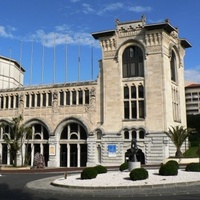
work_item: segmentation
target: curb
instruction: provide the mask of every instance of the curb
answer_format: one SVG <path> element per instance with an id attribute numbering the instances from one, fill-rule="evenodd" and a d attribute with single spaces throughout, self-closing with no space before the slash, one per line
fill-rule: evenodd
<path id="1" fill-rule="evenodd" d="M 165 188 L 175 187 L 186 186 L 196 185 L 200 184 L 200 181 L 191 181 L 189 182 L 172 183 L 164 184 L 148 185 L 131 186 L 110 186 L 106 187 L 98 186 L 87 186 L 89 187 L 83 186 L 79 186 L 65 185 L 59 184 L 52 182 L 49 184 L 56 187 L 64 188 L 75 189 L 83 189 L 87 190 L 96 189 L 100 190 L 113 189 L 129 189 L 133 188 L 140 189 L 148 189 Z"/>

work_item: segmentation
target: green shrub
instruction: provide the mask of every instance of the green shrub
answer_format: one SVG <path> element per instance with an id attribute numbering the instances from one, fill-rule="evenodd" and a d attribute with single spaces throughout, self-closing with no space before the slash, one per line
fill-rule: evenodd
<path id="1" fill-rule="evenodd" d="M 119 168 L 120 171 L 124 171 L 124 170 L 128 169 L 128 162 L 124 162 L 126 163 L 122 163 Z"/>
<path id="2" fill-rule="evenodd" d="M 89 168 L 85 168 L 81 173 L 81 179 L 91 179 L 96 178 L 96 177 L 98 174 L 97 170 L 93 167 L 87 167 Z"/>
<path id="3" fill-rule="evenodd" d="M 159 175 L 166 176 L 174 176 L 178 174 L 178 169 L 176 165 L 174 164 L 172 164 L 168 163 L 170 164 L 165 164 L 160 166 L 159 173 Z"/>
<path id="4" fill-rule="evenodd" d="M 134 181 L 139 180 L 143 180 L 148 178 L 148 171 L 146 169 L 142 168 L 135 168 L 137 169 L 133 169 L 130 173 L 130 179 Z"/>
<path id="5" fill-rule="evenodd" d="M 101 165 L 98 165 L 94 167 L 97 171 L 99 175 L 100 174 L 103 173 L 107 173 L 107 168 Z"/>
<path id="6" fill-rule="evenodd" d="M 187 171 L 189 171 L 200 172 L 200 163 L 191 163 L 187 165 L 185 169 Z"/>
<path id="7" fill-rule="evenodd" d="M 171 165 L 175 165 L 173 166 L 177 167 L 177 169 L 179 169 L 179 165 L 177 161 L 173 160 L 169 160 L 166 164 L 169 165 L 167 164 Z"/>

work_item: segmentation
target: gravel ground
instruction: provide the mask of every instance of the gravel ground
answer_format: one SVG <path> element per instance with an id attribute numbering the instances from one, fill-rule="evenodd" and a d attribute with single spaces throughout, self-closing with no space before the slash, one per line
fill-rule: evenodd
<path id="1" fill-rule="evenodd" d="M 148 170 L 149 176 L 149 178 L 145 180 L 135 181 L 131 181 L 129 177 L 129 172 L 127 171 L 122 172 L 118 171 L 110 171 L 104 174 L 98 174 L 96 178 L 95 179 L 85 180 L 81 180 L 80 177 L 80 173 L 76 174 L 69 174 L 65 180 L 64 176 L 53 181 L 52 184 L 54 185 L 68 187 L 85 187 L 83 188 L 92 187 L 117 187 L 124 186 L 122 187 L 140 186 L 161 185 L 169 184 L 176 183 L 174 184 L 189 182 L 200 182 L 200 173 L 198 172 L 188 172 L 182 169 L 179 169 L 178 174 L 177 176 L 161 176 L 158 174 L 158 170 Z"/>

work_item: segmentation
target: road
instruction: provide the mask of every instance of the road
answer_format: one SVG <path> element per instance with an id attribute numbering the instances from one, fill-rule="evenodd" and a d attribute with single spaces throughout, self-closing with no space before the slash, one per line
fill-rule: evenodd
<path id="1" fill-rule="evenodd" d="M 86 200 L 90 199 L 101 200 L 114 200 L 119 199 L 128 200 L 132 199 L 143 200 L 189 200 L 200 200 L 200 185 L 192 185 L 182 187 L 170 188 L 160 189 L 162 188 L 152 188 L 151 190 L 143 189 L 140 193 L 136 191 L 136 193 L 132 190 L 138 190 L 131 188 L 124 190 L 119 190 L 113 189 L 101 191 L 91 191 L 75 189 L 57 188 L 51 186 L 47 180 L 51 180 L 51 176 L 63 175 L 60 173 L 50 173 L 16 174 L 3 174 L 0 178 L 0 200 L 62 200 Z M 38 180 L 39 179 L 43 179 L 44 181 L 39 180 L 40 184 L 44 182 L 44 188 L 41 188 L 41 190 L 31 190 L 26 187 L 26 184 L 32 181 Z"/>

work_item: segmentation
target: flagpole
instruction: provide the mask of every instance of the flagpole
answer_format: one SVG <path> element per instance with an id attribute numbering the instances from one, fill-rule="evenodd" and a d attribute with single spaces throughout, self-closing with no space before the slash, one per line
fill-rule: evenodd
<path id="1" fill-rule="evenodd" d="M 78 83 L 80 80 L 80 53 L 81 55 L 80 48 L 80 38 L 79 36 L 79 40 L 78 51 Z"/>
<path id="2" fill-rule="evenodd" d="M 91 80 L 93 80 L 93 43 L 92 43 L 91 56 Z"/>
<path id="3" fill-rule="evenodd" d="M 45 35 L 43 36 L 42 49 L 42 67 L 41 80 L 41 84 L 43 84 L 44 74 L 44 45 L 45 39 Z"/>
<path id="4" fill-rule="evenodd" d="M 10 84 L 11 72 L 10 74 L 11 70 L 10 67 L 11 69 L 10 63 L 11 65 L 11 59 L 12 49 L 10 47 L 10 53 L 9 66 L 9 81 L 8 88 L 10 88 Z"/>
<path id="5" fill-rule="evenodd" d="M 21 71 L 22 57 L 22 42 L 21 40 L 20 51 L 20 66 L 19 79 L 19 86 L 21 86 Z"/>
<path id="6" fill-rule="evenodd" d="M 56 35 L 54 32 L 54 66 L 53 79 L 53 83 L 55 83 L 56 71 Z"/>
<path id="7" fill-rule="evenodd" d="M 33 58 L 33 39 L 32 41 L 31 49 L 31 53 L 30 66 L 30 80 L 29 85 L 32 85 L 32 72 Z"/>
<path id="8" fill-rule="evenodd" d="M 67 82 L 67 75 L 68 69 L 67 71 L 68 63 L 68 53 L 67 49 L 68 51 L 67 46 L 67 38 L 66 36 L 66 40 L 65 51 L 65 82 Z"/>

